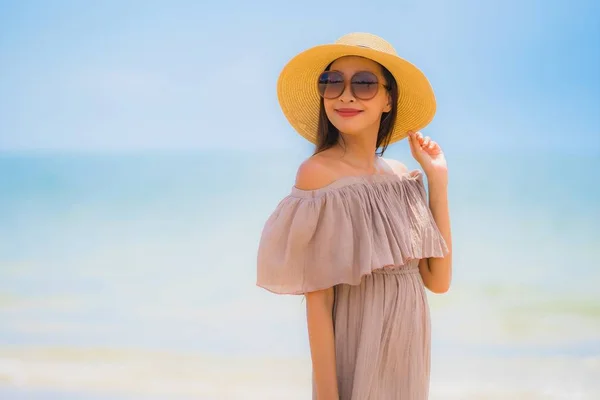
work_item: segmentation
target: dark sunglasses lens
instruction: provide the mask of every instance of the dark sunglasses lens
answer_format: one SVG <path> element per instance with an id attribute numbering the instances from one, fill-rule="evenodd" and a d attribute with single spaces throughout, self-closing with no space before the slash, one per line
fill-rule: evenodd
<path id="1" fill-rule="evenodd" d="M 353 92 L 356 97 L 360 99 L 367 100 L 373 98 L 377 93 L 379 85 L 377 76 L 370 72 L 359 72 L 353 76 L 351 83 Z"/>
<path id="2" fill-rule="evenodd" d="M 339 97 L 342 93 L 344 89 L 344 80 L 343 76 L 339 73 L 334 71 L 326 71 L 321 74 L 318 80 L 318 88 L 320 96 L 327 99 L 331 99 Z"/>

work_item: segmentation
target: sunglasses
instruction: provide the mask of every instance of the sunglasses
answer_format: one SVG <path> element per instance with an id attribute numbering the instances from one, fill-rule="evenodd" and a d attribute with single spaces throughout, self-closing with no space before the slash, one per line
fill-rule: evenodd
<path id="1" fill-rule="evenodd" d="M 359 71 L 352 76 L 350 80 L 350 87 L 353 96 L 361 100 L 369 100 L 375 97 L 378 92 L 380 84 L 378 78 L 374 73 L 367 71 Z M 326 99 L 335 99 L 342 95 L 346 87 L 346 81 L 342 72 L 338 71 L 325 71 L 318 77 L 318 87 L 319 95 Z M 381 85 L 389 90 L 388 85 L 382 84 Z"/>

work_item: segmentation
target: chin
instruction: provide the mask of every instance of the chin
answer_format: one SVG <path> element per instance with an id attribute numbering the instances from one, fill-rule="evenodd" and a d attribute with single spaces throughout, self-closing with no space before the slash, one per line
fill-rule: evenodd
<path id="1" fill-rule="evenodd" d="M 341 128 L 343 129 L 338 128 L 338 131 L 344 135 L 353 136 L 358 136 L 364 131 L 359 129 L 353 128 Z"/>
<path id="2" fill-rule="evenodd" d="M 349 120 L 334 118 L 331 122 L 338 130 L 338 131 L 342 132 L 346 134 L 356 134 L 362 131 L 366 128 L 366 124 L 360 122 L 363 121 L 353 120 Z"/>
<path id="3" fill-rule="evenodd" d="M 363 124 L 349 123 L 345 121 L 342 123 L 333 123 L 333 124 L 338 130 L 340 132 L 347 135 L 359 135 L 360 133 L 365 131 L 367 127 Z"/>

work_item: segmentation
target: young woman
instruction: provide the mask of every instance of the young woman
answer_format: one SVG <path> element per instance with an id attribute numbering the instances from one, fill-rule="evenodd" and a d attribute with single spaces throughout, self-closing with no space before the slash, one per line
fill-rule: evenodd
<path id="1" fill-rule="evenodd" d="M 440 145 L 418 132 L 432 120 L 436 106 L 433 92 L 427 79 L 416 67 L 399 57 L 389 43 L 372 34 L 354 33 L 340 38 L 335 44 L 316 46 L 295 56 L 283 70 L 278 80 L 278 97 L 283 111 L 291 125 L 305 138 L 315 144 L 315 152 L 299 166 L 295 184 L 265 223 L 258 251 L 257 285 L 278 294 L 303 294 L 306 299 L 307 321 L 313 371 L 313 400 L 419 400 L 428 398 L 430 367 L 430 320 L 425 288 L 435 293 L 447 292 L 451 279 L 451 234 L 447 196 L 447 166 Z M 381 157 L 388 145 L 408 137 L 411 153 L 423 170 L 409 172 L 401 162 Z M 429 197 L 425 191 L 423 173 L 428 177 Z"/>

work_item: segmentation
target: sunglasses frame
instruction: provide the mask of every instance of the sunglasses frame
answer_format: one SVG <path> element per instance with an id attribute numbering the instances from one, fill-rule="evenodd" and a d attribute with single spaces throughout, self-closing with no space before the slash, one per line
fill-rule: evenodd
<path id="1" fill-rule="evenodd" d="M 389 91 L 389 85 L 379 82 L 379 79 L 376 74 L 371 71 L 365 70 L 356 72 L 349 78 L 350 84 L 350 89 L 353 96 L 358 99 L 365 101 L 370 100 L 377 96 L 379 90 L 379 86 L 383 86 L 387 90 Z M 317 90 L 320 97 L 324 99 L 331 100 L 339 98 L 345 91 L 347 87 L 348 81 L 345 76 L 343 72 L 336 70 L 326 70 L 321 73 L 317 79 Z M 372 96 L 367 98 L 358 96 L 355 92 L 352 81 L 356 75 L 362 73 L 367 73 L 372 75 L 375 79 L 377 85 L 377 89 Z M 324 94 L 325 91 L 321 92 L 320 85 L 321 85 L 320 81 L 322 76 L 327 73 L 336 73 L 342 76 L 343 88 L 337 96 L 331 97 L 325 97 Z"/>

